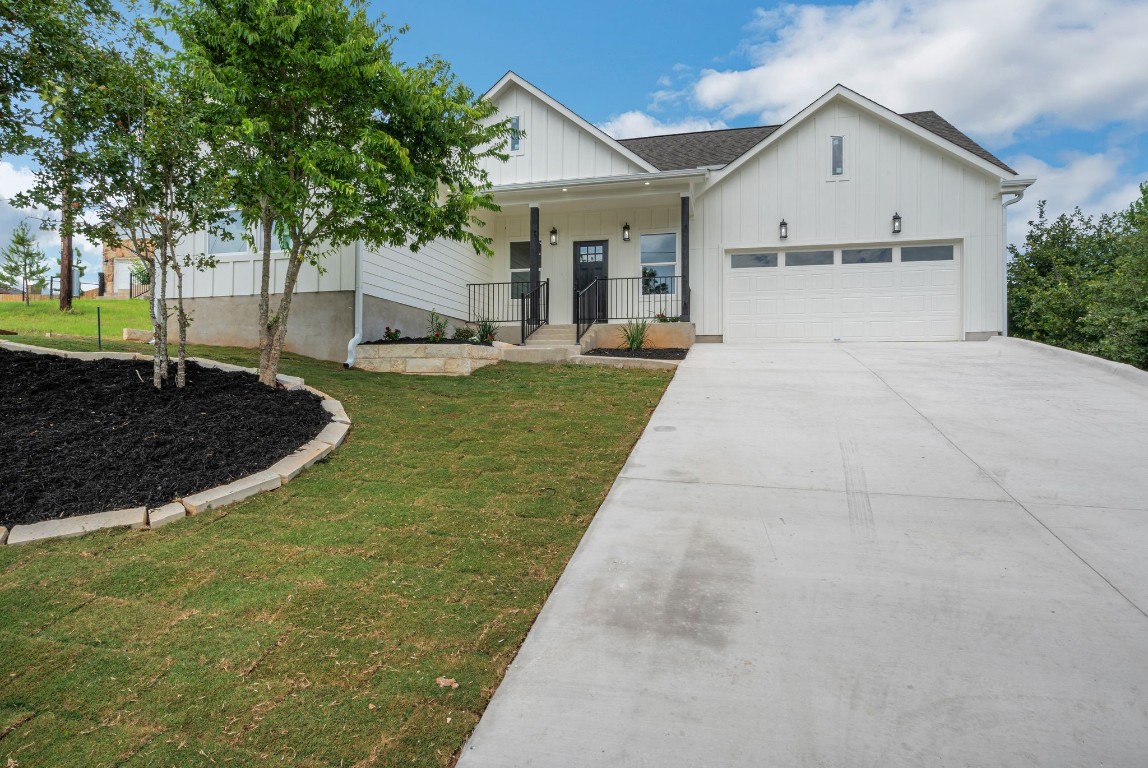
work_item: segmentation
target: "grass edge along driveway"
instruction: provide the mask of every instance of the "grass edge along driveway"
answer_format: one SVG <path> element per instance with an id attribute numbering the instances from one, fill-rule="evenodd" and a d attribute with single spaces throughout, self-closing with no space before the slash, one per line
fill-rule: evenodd
<path id="1" fill-rule="evenodd" d="M 329 766 L 449 765 L 471 731 L 668 383 L 669 373 L 595 367 L 498 364 L 466 378 L 425 378 L 342 370 L 338 365 L 289 355 L 282 368 L 342 401 L 356 425 L 344 446 L 283 489 L 154 531 L 100 533 L 42 544 L 0 547 L 0 767 L 266 765 Z M 249 365 L 256 359 L 250 350 L 196 347 L 193 354 Z M 12 340 L 91 350 L 92 342 L 28 337 Z M 439 686 L 437 678 L 454 679 L 459 687 Z M 115 342 L 104 348 L 145 349 Z"/>

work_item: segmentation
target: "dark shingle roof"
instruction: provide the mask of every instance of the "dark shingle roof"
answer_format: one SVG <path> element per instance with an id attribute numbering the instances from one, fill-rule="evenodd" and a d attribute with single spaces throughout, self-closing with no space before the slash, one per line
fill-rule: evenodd
<path id="1" fill-rule="evenodd" d="M 759 126 L 754 127 L 727 129 L 623 139 L 618 142 L 661 171 L 691 169 L 709 166 L 724 166 L 736 159 L 777 130 L 781 126 Z M 1015 171 L 933 111 L 906 113 L 901 116 L 917 125 L 991 163 L 1010 173 Z"/>
<path id="2" fill-rule="evenodd" d="M 752 127 L 673 134 L 619 140 L 622 145 L 662 171 L 691 169 L 707 166 L 724 166 L 743 154 L 776 130 L 779 126 Z"/>
<path id="3" fill-rule="evenodd" d="M 905 113 L 901 116 L 917 125 L 987 161 L 1013 174 L 1017 173 L 1002 161 L 964 134 L 949 122 L 933 111 L 922 111 L 924 112 Z"/>

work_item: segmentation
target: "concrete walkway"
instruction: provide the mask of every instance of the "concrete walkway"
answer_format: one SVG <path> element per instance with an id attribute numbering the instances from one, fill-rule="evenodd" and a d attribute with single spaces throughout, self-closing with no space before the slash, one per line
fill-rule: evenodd
<path id="1" fill-rule="evenodd" d="M 1145 766 L 1148 756 L 1148 386 L 1006 341 L 977 343 L 738 347 L 700 344 L 684 363 L 464 751 L 459 768 L 530 766 Z"/>

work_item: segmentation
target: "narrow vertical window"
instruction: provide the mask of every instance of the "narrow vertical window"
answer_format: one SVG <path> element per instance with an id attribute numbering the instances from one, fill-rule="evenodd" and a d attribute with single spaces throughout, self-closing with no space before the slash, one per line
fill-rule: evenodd
<path id="1" fill-rule="evenodd" d="M 511 133 L 510 138 L 510 152 L 521 152 L 521 145 L 522 141 L 520 120 L 520 116 L 514 116 L 510 118 Z"/>
<path id="2" fill-rule="evenodd" d="M 843 151 L 843 136 L 831 136 L 831 174 L 835 176 L 840 176 L 844 174 Z"/>

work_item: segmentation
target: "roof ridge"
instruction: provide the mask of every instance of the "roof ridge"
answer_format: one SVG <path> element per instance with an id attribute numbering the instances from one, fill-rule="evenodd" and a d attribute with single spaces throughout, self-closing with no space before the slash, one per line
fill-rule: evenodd
<path id="1" fill-rule="evenodd" d="M 781 125 L 766 125 L 731 127 L 715 129 L 706 129 L 698 131 L 681 131 L 672 133 L 658 134 L 654 134 L 643 136 L 628 137 L 624 139 L 616 139 L 620 142 L 635 140 L 682 136 L 691 136 L 709 133 L 725 133 L 737 131 L 754 130 L 758 130 L 770 128 L 777 129 Z"/>

